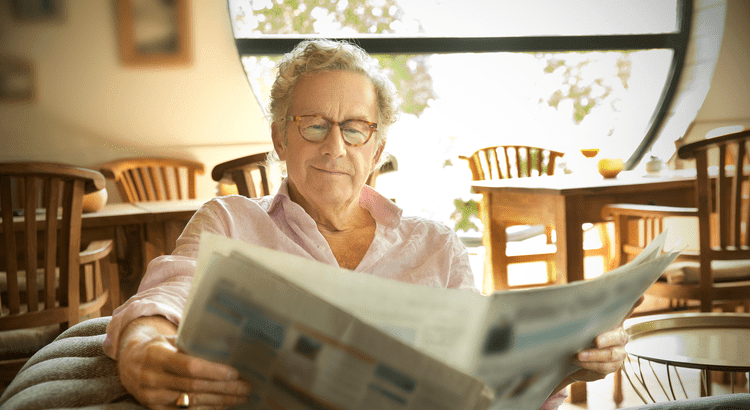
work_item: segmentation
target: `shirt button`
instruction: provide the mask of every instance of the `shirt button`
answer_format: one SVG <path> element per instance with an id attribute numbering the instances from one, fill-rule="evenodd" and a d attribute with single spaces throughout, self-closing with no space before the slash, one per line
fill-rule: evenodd
<path id="1" fill-rule="evenodd" d="M 325 246 L 321 245 L 319 245 L 318 248 L 320 251 L 324 251 L 326 249 Z"/>

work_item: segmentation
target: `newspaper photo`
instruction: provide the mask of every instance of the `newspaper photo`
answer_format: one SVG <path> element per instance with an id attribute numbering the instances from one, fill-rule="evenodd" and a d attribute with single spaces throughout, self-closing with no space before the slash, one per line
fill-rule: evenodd
<path id="1" fill-rule="evenodd" d="M 197 271 L 178 331 L 178 347 L 193 355 L 234 366 L 255 388 L 250 401 L 243 409 L 275 409 L 538 409 L 562 380 L 576 369 L 570 367 L 570 358 L 579 351 L 590 346 L 597 335 L 619 325 L 636 301 L 656 280 L 679 252 L 663 252 L 664 234 L 655 240 L 633 261 L 594 279 L 556 286 L 500 292 L 485 296 L 471 291 L 435 288 L 401 282 L 343 269 L 208 233 L 202 234 Z"/>

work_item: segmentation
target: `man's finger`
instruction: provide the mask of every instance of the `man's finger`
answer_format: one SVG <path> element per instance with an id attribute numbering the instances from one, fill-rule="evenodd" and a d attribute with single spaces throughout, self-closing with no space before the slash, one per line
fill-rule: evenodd
<path id="1" fill-rule="evenodd" d="M 595 344 L 597 348 L 603 348 L 615 346 L 624 346 L 628 342 L 629 338 L 626 332 L 622 326 L 621 326 L 611 330 L 603 333 L 597 336 L 595 340 Z"/>
<path id="2" fill-rule="evenodd" d="M 613 348 L 597 349 L 590 349 L 579 352 L 574 360 L 578 365 L 589 363 L 616 362 L 622 362 L 627 358 L 627 354 L 623 347 L 611 347 Z"/>

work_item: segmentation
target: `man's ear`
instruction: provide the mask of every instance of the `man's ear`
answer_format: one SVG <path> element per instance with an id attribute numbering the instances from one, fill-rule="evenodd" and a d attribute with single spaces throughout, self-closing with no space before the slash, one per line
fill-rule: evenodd
<path id="1" fill-rule="evenodd" d="M 286 138 L 281 132 L 279 128 L 279 124 L 274 122 L 271 129 L 272 133 L 272 139 L 275 151 L 277 155 L 281 161 L 286 161 Z"/>

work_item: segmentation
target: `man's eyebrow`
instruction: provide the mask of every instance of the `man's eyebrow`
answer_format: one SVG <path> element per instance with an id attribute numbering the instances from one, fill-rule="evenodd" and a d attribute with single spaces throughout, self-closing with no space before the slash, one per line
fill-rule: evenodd
<path id="1" fill-rule="evenodd" d="M 376 122 L 373 120 L 371 120 L 367 114 L 353 114 L 344 117 L 340 122 L 352 120 L 359 120 L 369 122 Z M 308 113 L 300 114 L 297 116 L 318 115 L 330 121 L 336 121 L 326 115 L 316 111 L 311 111 Z"/>

